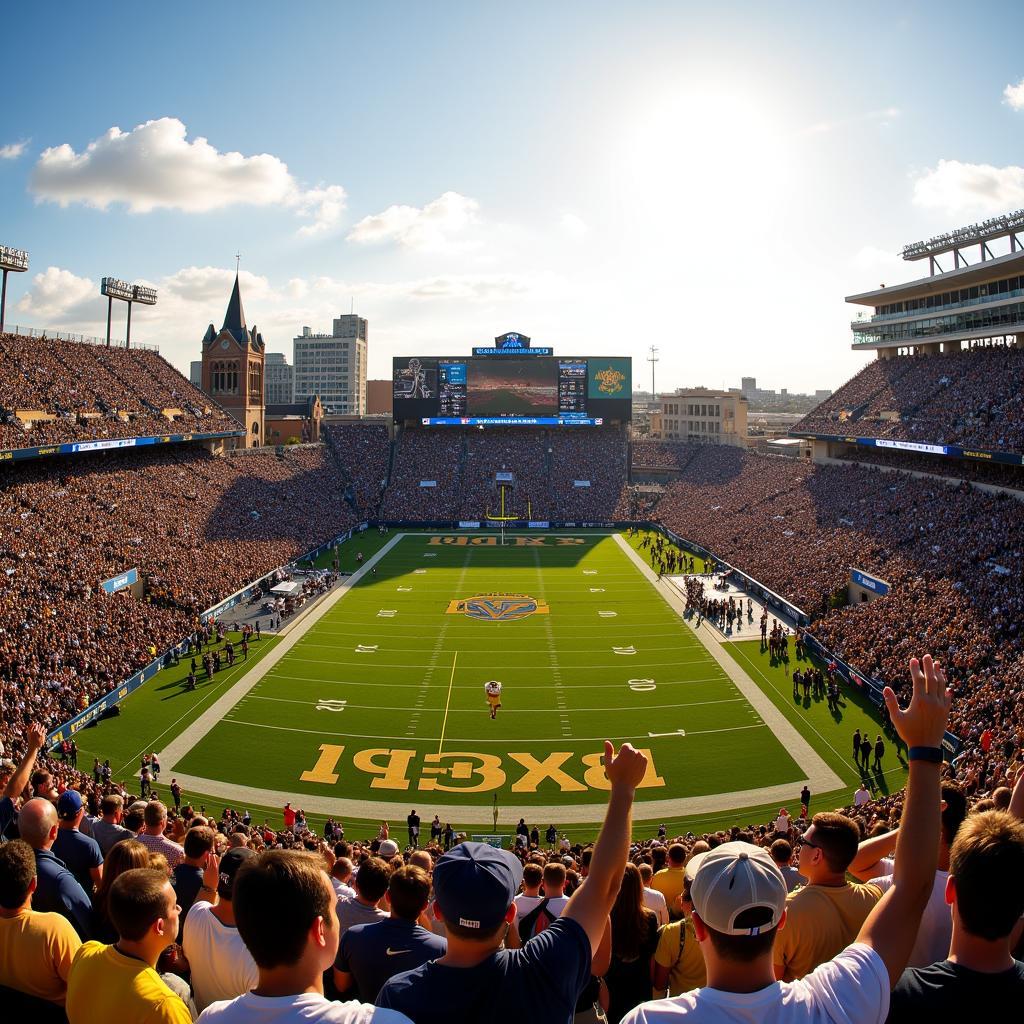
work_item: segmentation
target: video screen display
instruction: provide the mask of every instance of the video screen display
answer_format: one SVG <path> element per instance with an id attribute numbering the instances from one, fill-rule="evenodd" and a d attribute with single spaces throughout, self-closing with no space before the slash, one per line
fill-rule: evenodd
<path id="1" fill-rule="evenodd" d="M 597 425 L 606 421 L 628 421 L 631 416 L 631 360 L 627 357 L 592 358 L 518 355 L 497 357 L 480 356 L 444 358 L 397 357 L 393 365 L 393 414 L 396 421 L 420 420 L 423 425 Z"/>

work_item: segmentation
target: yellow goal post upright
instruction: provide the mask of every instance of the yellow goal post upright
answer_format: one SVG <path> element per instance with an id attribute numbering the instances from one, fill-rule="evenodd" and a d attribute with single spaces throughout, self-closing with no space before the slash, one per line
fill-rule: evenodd
<path id="1" fill-rule="evenodd" d="M 505 543 L 505 527 L 507 523 L 520 521 L 524 518 L 522 512 L 513 510 L 512 505 L 514 498 L 515 483 L 514 474 L 507 471 L 496 472 L 493 483 L 497 504 L 497 511 L 493 512 L 489 504 L 485 510 L 484 519 L 489 522 L 499 523 L 500 527 L 500 543 L 503 547 Z M 526 521 L 532 519 L 532 504 L 530 499 L 527 495 L 526 502 Z"/>

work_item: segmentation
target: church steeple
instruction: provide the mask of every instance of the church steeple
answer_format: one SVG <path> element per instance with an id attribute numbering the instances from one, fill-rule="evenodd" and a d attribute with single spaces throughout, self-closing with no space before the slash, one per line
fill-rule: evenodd
<path id="1" fill-rule="evenodd" d="M 239 277 L 237 271 L 233 289 L 226 312 L 222 330 L 227 331 L 243 346 L 247 344 L 249 340 L 245 316 L 240 293 Z"/>

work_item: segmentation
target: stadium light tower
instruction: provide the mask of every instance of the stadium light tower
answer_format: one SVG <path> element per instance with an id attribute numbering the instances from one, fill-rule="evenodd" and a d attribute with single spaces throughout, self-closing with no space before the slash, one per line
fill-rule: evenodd
<path id="1" fill-rule="evenodd" d="M 101 285 L 101 294 L 108 298 L 108 309 L 106 339 L 106 346 L 110 347 L 112 303 L 115 298 L 128 303 L 126 335 L 126 348 L 130 348 L 131 315 L 132 303 L 137 302 L 148 305 L 155 305 L 157 300 L 157 290 L 139 285 L 133 285 L 113 277 L 103 277 Z"/>
<path id="2" fill-rule="evenodd" d="M 6 304 L 6 297 L 7 281 L 9 272 L 24 272 L 28 270 L 29 262 L 29 254 L 25 251 L 0 245 L 0 270 L 2 270 L 2 287 L 0 287 L 0 333 L 4 331 Z"/>
<path id="3" fill-rule="evenodd" d="M 655 364 L 659 359 L 658 355 L 659 349 L 652 344 L 649 349 L 649 354 L 646 360 L 651 363 L 652 381 L 652 391 L 651 393 L 652 401 L 656 399 L 655 382 Z"/>

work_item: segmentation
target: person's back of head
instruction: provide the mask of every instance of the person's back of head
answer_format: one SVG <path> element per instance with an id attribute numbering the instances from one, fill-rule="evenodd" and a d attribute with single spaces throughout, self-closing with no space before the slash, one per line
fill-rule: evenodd
<path id="1" fill-rule="evenodd" d="M 166 826 L 167 818 L 167 807 L 159 801 L 154 800 L 146 804 L 143 816 L 146 828 L 148 833 L 153 835 L 161 834 Z"/>
<path id="2" fill-rule="evenodd" d="M 543 880 L 543 868 L 539 865 L 535 863 L 527 863 L 523 869 L 523 885 L 524 891 L 529 890 L 528 895 L 536 895 Z"/>
<path id="3" fill-rule="evenodd" d="M 565 887 L 567 874 L 563 864 L 553 862 L 546 865 L 543 870 L 543 877 L 544 895 L 548 898 L 561 896 Z"/>
<path id="4" fill-rule="evenodd" d="M 947 899 L 955 895 L 955 918 L 970 935 L 989 941 L 1001 940 L 1009 936 L 1024 913 L 1024 823 L 1007 813 L 993 810 L 969 816 L 960 827 L 950 852 L 950 875 Z"/>
<path id="5" fill-rule="evenodd" d="M 645 862 L 639 865 L 639 870 L 643 886 L 648 888 L 653 877 L 653 869 L 651 865 Z"/>
<path id="6" fill-rule="evenodd" d="M 941 795 L 943 803 L 941 814 L 941 838 L 947 847 L 951 847 L 961 825 L 967 815 L 967 800 L 962 790 L 955 782 L 944 782 L 941 787 Z"/>
<path id="7" fill-rule="evenodd" d="M 35 798 L 23 805 L 18 817 L 18 826 L 20 837 L 36 851 L 47 849 L 51 846 L 55 837 L 58 821 L 56 809 L 47 799 Z"/>
<path id="8" fill-rule="evenodd" d="M 355 887 L 357 892 L 365 901 L 375 904 L 382 898 L 387 890 L 390 873 L 390 867 L 382 858 L 372 856 L 363 861 L 355 878 Z"/>
<path id="9" fill-rule="evenodd" d="M 416 850 L 410 855 L 408 863 L 419 868 L 429 875 L 433 868 L 433 860 L 430 853 L 425 850 Z"/>
<path id="10" fill-rule="evenodd" d="M 686 851 L 684 846 L 679 843 L 672 843 L 668 849 L 668 866 L 672 868 L 680 868 L 684 865 L 686 858 Z"/>
<path id="11" fill-rule="evenodd" d="M 812 882 L 820 878 L 843 875 L 856 855 L 860 841 L 860 831 L 857 823 L 845 815 L 835 812 L 821 812 L 814 815 L 805 837 L 805 852 L 801 856 L 801 873 Z M 814 852 L 821 852 L 820 860 L 813 856 Z M 812 856 L 804 858 L 809 849 Z"/>
<path id="12" fill-rule="evenodd" d="M 205 855 L 213 850 L 215 842 L 215 832 L 208 827 L 200 826 L 188 830 L 183 841 L 183 845 L 185 857 L 191 860 L 197 861 L 205 857 Z"/>
<path id="13" fill-rule="evenodd" d="M 249 859 L 239 870 L 234 887 L 234 912 L 238 931 L 260 971 L 298 965 L 312 942 L 317 948 L 317 961 L 322 971 L 333 960 L 338 944 L 338 928 L 334 892 L 317 858 L 302 851 L 269 850 Z"/>
<path id="14" fill-rule="evenodd" d="M 992 793 L 992 800 L 994 805 L 994 809 L 1003 811 L 1008 810 L 1012 796 L 1012 792 L 1007 786 L 1002 786 L 995 789 Z"/>
<path id="15" fill-rule="evenodd" d="M 793 852 L 792 847 L 788 840 L 782 839 L 778 839 L 771 844 L 770 851 L 772 858 L 780 867 L 789 865 L 792 858 Z"/>
<path id="16" fill-rule="evenodd" d="M 408 864 L 392 872 L 389 879 L 387 892 L 388 900 L 393 916 L 411 922 L 415 922 L 428 905 L 431 889 L 430 877 L 421 868 Z"/>
<path id="17" fill-rule="evenodd" d="M 353 870 L 353 865 L 350 859 L 346 856 L 337 857 L 331 869 L 331 877 L 345 884 L 351 877 Z"/>
<path id="18" fill-rule="evenodd" d="M 109 820 L 112 824 L 117 815 L 123 808 L 123 798 L 118 794 L 107 794 L 102 799 L 100 805 L 100 813 L 103 818 Z"/>
<path id="19" fill-rule="evenodd" d="M 34 888 L 36 877 L 36 867 L 34 851 L 28 843 L 22 840 L 14 840 L 0 845 L 0 908 L 7 911 L 17 910 L 25 904 Z"/>
<path id="20" fill-rule="evenodd" d="M 175 905 L 174 895 L 165 873 L 149 868 L 134 868 L 121 873 L 110 888 L 107 900 L 107 910 L 110 919 L 120 938 L 133 943 L 145 940 L 155 925 L 161 921 L 168 922 Z M 176 921 L 173 927 L 169 925 L 161 930 L 166 945 L 174 941 L 177 933 Z"/>

